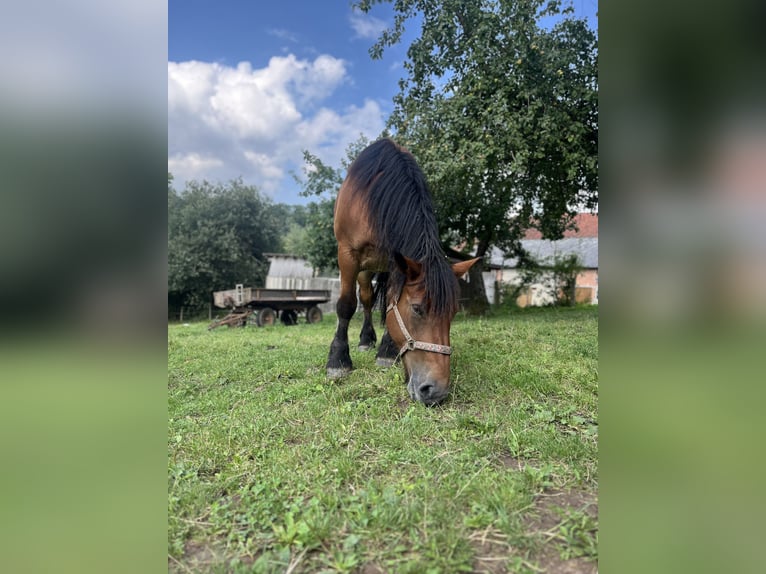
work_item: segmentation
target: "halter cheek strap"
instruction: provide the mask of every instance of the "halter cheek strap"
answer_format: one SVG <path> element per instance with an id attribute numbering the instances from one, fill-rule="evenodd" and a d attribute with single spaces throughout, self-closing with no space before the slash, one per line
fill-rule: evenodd
<path id="1" fill-rule="evenodd" d="M 400 358 L 407 352 L 415 349 L 447 355 L 452 355 L 452 347 L 443 345 L 423 342 L 414 340 L 406 328 L 398 309 L 398 297 L 387 307 L 386 312 L 393 310 L 400 329 L 406 340 L 400 350 L 396 360 Z"/>

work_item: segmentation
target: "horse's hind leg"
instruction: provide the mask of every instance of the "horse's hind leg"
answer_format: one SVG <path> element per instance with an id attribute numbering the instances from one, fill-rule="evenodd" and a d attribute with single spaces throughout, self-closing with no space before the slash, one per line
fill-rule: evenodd
<path id="1" fill-rule="evenodd" d="M 377 339 L 372 320 L 372 308 L 374 304 L 374 294 L 372 284 L 372 280 L 374 273 L 369 271 L 359 272 L 358 281 L 360 289 L 360 298 L 363 306 L 364 320 L 360 335 L 359 350 L 365 351 L 375 346 Z"/>
<path id="2" fill-rule="evenodd" d="M 350 255 L 344 252 L 339 247 L 339 263 L 341 280 L 340 295 L 336 305 L 336 309 L 338 321 L 335 335 L 331 345 L 326 368 L 328 378 L 337 379 L 352 371 L 352 363 L 349 352 L 348 337 L 348 328 L 349 322 L 357 307 L 356 280 L 358 269 L 356 263 Z"/>

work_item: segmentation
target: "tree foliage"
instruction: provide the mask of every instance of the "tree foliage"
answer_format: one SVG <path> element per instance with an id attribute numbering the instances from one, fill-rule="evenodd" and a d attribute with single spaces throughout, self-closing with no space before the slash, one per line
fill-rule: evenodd
<path id="1" fill-rule="evenodd" d="M 422 21 L 421 35 L 410 45 L 405 66 L 407 77 L 402 79 L 389 125 L 398 141 L 412 150 L 428 177 L 442 230 L 453 244 L 478 242 L 478 255 L 484 255 L 491 245 L 520 250 L 519 240 L 528 226 L 538 227 L 546 238 L 559 239 L 575 211 L 597 205 L 597 40 L 593 31 L 557 0 L 440 0 L 396 0 L 394 26 L 383 33 L 370 51 L 372 58 L 380 58 L 385 48 L 399 42 L 406 23 L 418 14 Z M 364 12 L 387 0 L 363 0 L 356 5 Z"/>
<path id="2" fill-rule="evenodd" d="M 200 306 L 210 301 L 211 292 L 231 288 L 236 284 L 262 285 L 269 268 L 264 253 L 278 250 L 280 246 L 280 210 L 260 194 L 257 188 L 243 184 L 241 180 L 234 180 L 224 185 L 205 182 L 189 182 L 182 194 L 174 190 L 170 176 L 168 182 L 168 285 L 169 299 L 180 305 Z"/>
<path id="3" fill-rule="evenodd" d="M 282 247 L 281 251 L 285 253 L 305 258 L 308 251 L 308 244 L 307 229 L 305 225 L 301 225 L 295 222 L 291 222 L 286 233 L 282 238 Z"/>
<path id="4" fill-rule="evenodd" d="M 308 250 L 308 244 L 307 229 L 309 209 L 307 206 L 301 205 L 276 204 L 274 208 L 277 220 L 281 222 L 281 227 L 283 231 L 280 248 L 281 252 L 305 258 Z"/>

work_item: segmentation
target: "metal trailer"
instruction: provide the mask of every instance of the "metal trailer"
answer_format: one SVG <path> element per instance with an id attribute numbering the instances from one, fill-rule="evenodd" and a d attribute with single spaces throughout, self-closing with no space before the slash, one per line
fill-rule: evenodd
<path id="1" fill-rule="evenodd" d="M 297 325 L 299 314 L 304 314 L 308 323 L 321 322 L 323 315 L 318 305 L 330 300 L 331 294 L 329 290 L 300 290 L 251 288 L 238 284 L 235 289 L 215 292 L 213 294 L 214 305 L 219 308 L 228 308 L 231 312 L 223 318 L 213 321 L 208 328 L 210 330 L 222 325 L 243 327 L 247 324 L 255 324 L 259 326 L 273 325 L 278 318 L 286 325 Z"/>

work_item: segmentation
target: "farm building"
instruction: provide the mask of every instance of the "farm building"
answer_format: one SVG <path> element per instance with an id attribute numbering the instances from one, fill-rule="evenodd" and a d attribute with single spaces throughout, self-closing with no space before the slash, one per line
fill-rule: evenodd
<path id="1" fill-rule="evenodd" d="M 270 263 L 269 271 L 265 283 L 265 289 L 289 289 L 308 290 L 325 289 L 331 291 L 331 298 L 329 302 L 318 305 L 324 313 L 334 312 L 340 289 L 338 278 L 322 277 L 316 277 L 313 269 L 305 259 L 291 254 L 285 254 L 267 253 L 266 255 Z"/>
<path id="2" fill-rule="evenodd" d="M 265 289 L 304 289 L 303 283 L 308 280 L 314 277 L 314 272 L 311 266 L 305 259 L 289 254 L 282 254 L 269 253 L 265 254 L 269 261 L 270 265 L 265 284 Z"/>
<path id="3" fill-rule="evenodd" d="M 543 266 L 550 265 L 558 258 L 576 255 L 583 269 L 577 276 L 575 288 L 575 298 L 578 303 L 598 303 L 598 214 L 580 213 L 575 218 L 576 229 L 566 231 L 562 239 L 553 241 L 542 239 L 539 230 L 529 230 L 521 242 L 524 249 Z M 494 300 L 494 284 L 519 285 L 520 275 L 515 258 L 505 258 L 501 250 L 493 248 L 490 255 L 490 270 L 484 274 L 484 278 L 490 300 Z M 554 296 L 550 287 L 551 273 L 543 273 L 541 279 L 519 295 L 517 302 L 520 306 L 551 304 Z"/>

